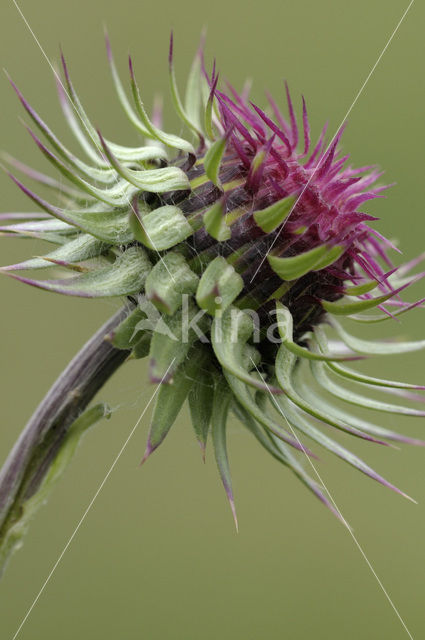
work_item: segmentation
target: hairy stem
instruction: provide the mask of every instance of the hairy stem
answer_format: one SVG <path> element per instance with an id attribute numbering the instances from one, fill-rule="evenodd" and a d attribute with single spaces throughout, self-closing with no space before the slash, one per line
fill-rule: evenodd
<path id="1" fill-rule="evenodd" d="M 10 453 L 0 472 L 0 539 L 14 517 L 29 498 L 35 494 L 60 448 L 68 429 L 88 405 L 98 391 L 128 357 L 129 351 L 115 349 L 105 338 L 121 323 L 133 308 L 129 302 L 101 327 L 89 340 L 76 355 L 50 389 L 30 419 Z"/>

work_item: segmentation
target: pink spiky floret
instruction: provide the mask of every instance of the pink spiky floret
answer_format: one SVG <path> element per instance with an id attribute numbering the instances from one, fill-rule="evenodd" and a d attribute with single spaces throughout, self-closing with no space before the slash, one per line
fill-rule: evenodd
<path id="1" fill-rule="evenodd" d="M 386 250 L 393 248 L 390 242 L 380 234 L 369 228 L 365 222 L 378 219 L 358 210 L 364 202 L 384 196 L 380 193 L 389 186 L 374 186 L 382 174 L 375 166 L 367 166 L 356 169 L 347 164 L 349 155 L 341 156 L 338 147 L 345 125 L 340 128 L 329 144 L 325 145 L 326 125 L 322 131 L 316 144 L 312 148 L 306 103 L 303 97 L 302 122 L 302 149 L 298 152 L 299 130 L 289 89 L 285 82 L 289 116 L 289 123 L 283 116 L 272 97 L 268 96 L 273 115 L 273 119 L 255 104 L 247 102 L 247 97 L 238 94 L 232 86 L 228 85 L 232 98 L 217 89 L 216 76 L 211 78 L 206 74 L 213 95 L 217 100 L 223 128 L 228 137 L 227 153 L 240 163 L 246 174 L 246 186 L 254 194 L 255 208 L 260 209 L 269 205 L 271 201 L 287 196 L 296 196 L 296 204 L 278 234 L 275 249 L 284 253 L 290 245 L 294 253 L 302 252 L 322 243 L 345 245 L 346 251 L 332 267 L 346 273 L 348 278 L 371 278 L 380 281 L 385 279 L 384 271 L 375 259 L 379 257 L 387 264 L 392 266 Z M 257 152 L 265 151 L 262 164 L 253 171 L 252 164 Z M 385 282 L 386 289 L 392 288 Z"/>

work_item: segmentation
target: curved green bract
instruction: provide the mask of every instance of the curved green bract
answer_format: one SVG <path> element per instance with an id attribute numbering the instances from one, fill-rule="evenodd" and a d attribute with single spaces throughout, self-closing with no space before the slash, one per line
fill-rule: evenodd
<path id="1" fill-rule="evenodd" d="M 358 355 L 348 355 L 332 354 L 328 352 L 324 353 L 317 352 L 305 347 L 303 347 L 293 341 L 293 321 L 292 316 L 288 308 L 278 301 L 276 304 L 276 315 L 279 333 L 283 343 L 289 351 L 291 351 L 295 356 L 305 358 L 310 360 L 331 361 L 343 361 L 360 359 Z"/>
<path id="2" fill-rule="evenodd" d="M 220 199 L 205 212 L 203 216 L 203 221 L 206 231 L 215 239 L 221 242 L 228 240 L 231 236 L 231 229 L 227 226 L 225 218 L 225 204 L 223 199 Z"/>
<path id="3" fill-rule="evenodd" d="M 294 368 L 296 364 L 296 357 L 282 345 L 279 350 L 276 360 L 275 367 L 276 376 L 279 384 L 286 394 L 294 404 L 307 413 L 321 421 L 340 430 L 344 431 L 362 439 L 371 440 L 375 440 L 367 435 L 360 429 L 354 426 L 351 420 L 346 421 L 340 419 L 330 412 L 319 410 L 317 407 L 317 403 L 313 404 L 306 400 L 297 392 L 292 379 Z"/>
<path id="4" fill-rule="evenodd" d="M 216 462 L 224 488 L 226 492 L 232 512 L 236 528 L 238 530 L 238 525 L 234 501 L 233 491 L 227 451 L 226 432 L 227 418 L 229 410 L 231 398 L 228 388 L 224 381 L 221 380 L 217 382 L 214 392 L 214 396 L 211 419 L 212 429 L 212 438 Z"/>
<path id="5" fill-rule="evenodd" d="M 7 275 L 33 286 L 50 291 L 73 296 L 93 298 L 111 297 L 128 295 L 137 293 L 142 289 L 147 276 L 151 268 L 150 262 L 144 250 L 139 247 L 131 247 L 118 256 L 112 265 L 104 266 L 71 278 L 56 280 L 33 280 L 12 274 Z"/>
<path id="6" fill-rule="evenodd" d="M 158 310 L 169 315 L 173 315 L 182 304 L 182 294 L 190 295 L 195 293 L 200 278 L 190 269 L 183 255 L 170 251 L 159 260 L 148 275 L 145 285 L 145 292 L 148 299 L 151 300 Z"/>
<path id="7" fill-rule="evenodd" d="M 221 182 L 219 176 L 219 172 L 223 156 L 226 146 L 227 139 L 225 137 L 217 140 L 213 143 L 207 151 L 204 157 L 203 163 L 206 174 L 213 184 L 220 188 L 221 188 Z"/>
<path id="8" fill-rule="evenodd" d="M 80 234 L 75 239 L 71 240 L 49 253 L 41 257 L 37 257 L 11 266 L 3 268 L 3 270 L 29 270 L 42 269 L 50 266 L 54 263 L 60 266 L 68 266 L 72 267 L 77 263 L 92 259 L 98 257 L 108 249 L 109 245 L 88 234 Z"/>
<path id="9" fill-rule="evenodd" d="M 282 390 L 268 385 L 250 374 L 246 371 L 244 359 L 245 346 L 247 341 L 252 335 L 254 328 L 252 318 L 246 313 L 231 306 L 221 315 L 214 319 L 211 328 L 211 340 L 215 355 L 224 369 L 252 387 L 262 390 L 270 390 L 274 393 L 281 393 Z"/>
<path id="10" fill-rule="evenodd" d="M 341 256 L 346 247 L 336 246 L 331 248 L 326 245 L 321 245 L 296 256 L 282 258 L 272 255 L 268 255 L 267 259 L 273 271 L 284 280 L 290 281 L 301 277 L 309 272 L 322 269 L 336 261 Z"/>
<path id="11" fill-rule="evenodd" d="M 332 371 L 340 376 L 340 377 L 367 385 L 389 388 L 412 390 L 421 390 L 425 389 L 425 386 L 418 385 L 378 378 L 366 375 L 330 361 L 327 365 Z M 321 351 L 326 353 L 328 349 L 326 336 L 324 332 L 320 327 L 316 327 L 314 333 L 317 342 Z"/>
<path id="12" fill-rule="evenodd" d="M 243 288 L 243 281 L 241 276 L 235 271 L 234 267 L 227 262 L 225 258 L 221 256 L 217 256 L 207 267 L 202 275 L 197 288 L 196 295 L 196 301 L 199 307 L 207 311 L 212 317 L 222 313 L 231 305 L 241 292 Z"/>
<path id="13" fill-rule="evenodd" d="M 315 362 L 311 362 L 311 368 L 314 376 L 319 385 L 332 395 L 345 402 L 358 406 L 382 412 L 421 417 L 425 417 L 425 412 L 415 409 L 384 402 L 369 398 L 361 394 L 358 394 L 338 385 L 327 376 L 324 363 Z"/>
<path id="14" fill-rule="evenodd" d="M 205 360 L 201 351 L 194 348 L 189 356 L 182 362 L 173 375 L 174 385 L 165 384 L 161 384 L 158 391 L 153 415 L 148 437 L 147 447 L 142 462 L 145 462 L 151 453 L 156 450 L 163 441 L 174 423 L 186 399 L 191 387 L 191 380 L 197 375 L 197 371 L 202 367 Z M 170 367 L 175 363 L 171 360 Z M 168 375 L 166 371 L 164 375 Z"/>
<path id="15" fill-rule="evenodd" d="M 289 197 L 286 197 L 271 205 L 264 209 L 256 211 L 253 216 L 256 223 L 265 233 L 270 233 L 280 226 L 290 213 L 294 204 L 296 203 L 296 199 L 293 195 Z"/>
<path id="16" fill-rule="evenodd" d="M 132 229 L 136 238 L 145 246 L 156 251 L 160 251 L 172 248 L 193 234 L 193 229 L 182 212 L 177 206 L 169 205 L 165 205 L 141 216 L 132 215 Z"/>
<path id="17" fill-rule="evenodd" d="M 351 335 L 343 328 L 341 324 L 334 319 L 331 319 L 331 324 L 341 338 L 348 347 L 359 353 L 379 355 L 393 355 L 418 351 L 425 348 L 425 340 L 415 341 L 382 342 L 372 341 L 361 339 Z"/>

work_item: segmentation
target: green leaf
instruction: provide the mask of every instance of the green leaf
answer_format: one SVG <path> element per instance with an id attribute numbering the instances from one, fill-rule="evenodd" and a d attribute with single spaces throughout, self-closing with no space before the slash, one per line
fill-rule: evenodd
<path id="1" fill-rule="evenodd" d="M 268 385 L 254 376 L 249 374 L 246 368 L 245 356 L 246 352 L 246 342 L 251 336 L 254 328 L 252 319 L 247 313 L 233 307 L 229 307 L 221 316 L 217 316 L 214 320 L 211 329 L 211 340 L 215 355 L 222 366 L 232 374 L 247 384 L 257 389 L 266 390 L 270 389 L 274 393 L 281 393 L 282 391 Z"/>
<path id="2" fill-rule="evenodd" d="M 114 86 L 120 103 L 129 121 L 145 136 L 150 137 L 154 137 L 151 133 L 142 123 L 134 111 L 130 104 L 118 73 L 112 52 L 108 36 L 106 36 L 106 42 L 109 64 Z"/>
<path id="3" fill-rule="evenodd" d="M 341 400 L 348 403 L 373 410 L 395 414 L 407 415 L 421 417 L 425 417 L 425 412 L 411 408 L 384 402 L 369 398 L 362 394 L 358 394 L 338 385 L 327 376 L 324 364 L 317 362 L 311 362 L 311 367 L 313 375 L 319 385 L 331 394 Z"/>
<path id="4" fill-rule="evenodd" d="M 17 264 L 4 268 L 10 270 L 31 270 L 51 267 L 52 263 L 63 264 L 69 263 L 72 264 L 82 262 L 96 257 L 100 255 L 108 249 L 108 245 L 90 235 L 80 234 L 75 239 L 71 240 L 58 248 L 42 257 L 33 258 Z"/>
<path id="5" fill-rule="evenodd" d="M 151 267 L 149 260 L 145 252 L 140 247 L 131 247 L 117 257 L 113 264 L 96 269 L 71 278 L 58 280 L 45 280 L 39 281 L 26 278 L 10 273 L 8 275 L 20 281 L 45 290 L 69 295 L 89 298 L 122 296 L 140 292 Z"/>
<path id="6" fill-rule="evenodd" d="M 49 150 L 32 134 L 35 141 L 42 153 L 47 159 L 65 178 L 95 199 L 112 206 L 122 206 L 128 203 L 137 192 L 138 188 L 128 183 L 114 183 L 109 187 L 99 188 L 82 178 L 71 168 L 57 157 Z"/>
<path id="7" fill-rule="evenodd" d="M 33 230 L 39 228 L 40 232 L 53 230 L 65 233 L 69 233 L 69 225 L 82 230 L 99 239 L 111 244 L 117 245 L 126 244 L 134 240 L 128 221 L 128 208 L 121 210 L 116 209 L 106 210 L 99 209 L 99 204 L 90 207 L 75 210 L 61 209 L 52 205 L 34 193 L 26 189 L 20 182 L 15 180 L 18 185 L 32 200 L 48 213 L 58 220 L 42 221 L 37 225 L 37 223 L 31 223 Z M 57 229 L 51 225 L 62 225 Z M 24 225 L 19 226 L 24 230 Z M 101 206 L 105 209 L 104 205 Z"/>
<path id="8" fill-rule="evenodd" d="M 162 257 L 153 268 L 146 280 L 145 289 L 146 295 L 161 312 L 171 315 L 182 305 L 182 294 L 194 294 L 196 290 L 199 278 L 190 268 L 182 255 L 174 252 L 169 252 Z"/>
<path id="9" fill-rule="evenodd" d="M 421 350 L 425 348 L 425 340 L 416 341 L 382 342 L 370 341 L 361 339 L 354 336 L 345 331 L 339 322 L 332 318 L 331 323 L 336 330 L 338 334 L 347 346 L 357 352 L 374 355 L 392 355 L 412 352 Z"/>
<path id="10" fill-rule="evenodd" d="M 372 324 L 381 322 L 396 318 L 417 307 L 422 307 L 425 302 L 425 298 L 416 302 L 409 304 L 401 309 L 391 311 L 391 315 L 385 314 L 383 313 L 379 315 L 349 315 L 350 319 L 360 323 Z"/>
<path id="11" fill-rule="evenodd" d="M 268 255 L 268 260 L 272 270 L 284 280 L 290 281 L 300 277 L 313 270 L 318 270 L 330 265 L 338 259 L 344 251 L 345 247 L 339 245 L 332 247 L 325 245 L 321 245 L 306 252 L 295 256 L 284 258 Z"/>
<path id="12" fill-rule="evenodd" d="M 196 348 L 194 348 L 176 370 L 173 379 L 173 384 L 161 384 L 157 397 L 156 402 L 148 438 L 147 447 L 142 462 L 144 462 L 149 456 L 163 441 L 176 419 L 186 399 L 194 380 L 198 375 L 199 369 L 204 366 L 207 357 L 206 353 Z M 174 365 L 172 360 L 170 367 Z"/>
<path id="13" fill-rule="evenodd" d="M 264 448 L 276 459 L 284 465 L 291 469 L 293 472 L 310 491 L 340 519 L 340 515 L 327 498 L 318 484 L 311 479 L 286 445 L 280 438 L 272 434 L 263 431 L 251 415 L 249 411 L 245 411 L 243 406 L 236 405 L 236 412 L 239 418 L 252 433 Z M 299 440 L 297 440 L 298 446 L 308 456 L 308 451 Z M 290 427 L 288 420 L 283 416 L 288 424 Z M 273 403 L 276 398 L 273 396 Z"/>
<path id="14" fill-rule="evenodd" d="M 281 345 L 279 349 L 275 364 L 276 375 L 279 384 L 286 394 L 294 404 L 307 413 L 327 424 L 360 438 L 368 440 L 375 440 L 355 427 L 352 420 L 346 422 L 336 417 L 334 413 L 319 410 L 317 402 L 311 403 L 299 394 L 293 384 L 292 378 L 294 369 L 296 362 L 296 357 L 286 349 L 285 345 Z M 314 398 L 308 387 L 308 394 L 306 388 L 306 396 L 310 399 Z"/>
<path id="15" fill-rule="evenodd" d="M 188 117 L 197 130 L 201 131 L 202 129 L 200 114 L 202 99 L 202 81 L 201 56 L 199 52 L 198 52 L 195 57 L 192 64 L 187 81 L 185 97 L 185 110 Z"/>
<path id="16" fill-rule="evenodd" d="M 64 63 L 65 75 L 68 91 L 61 100 L 65 115 L 74 134 L 91 159 L 97 164 L 104 167 L 105 163 L 98 153 L 101 152 L 100 141 L 98 134 L 88 117 L 71 82 L 68 71 Z M 121 83 L 114 61 L 108 37 L 106 36 L 107 51 L 114 85 L 121 105 L 130 121 L 141 134 L 149 138 L 155 138 L 143 125 L 131 107 Z M 151 159 L 162 158 L 166 160 L 167 156 L 159 146 L 155 147 L 149 146 L 132 149 L 106 140 L 109 146 L 117 157 L 124 161 L 132 161 L 141 162 Z M 67 100 L 69 96 L 71 104 L 67 109 Z M 60 93 L 65 93 L 59 83 Z M 92 152 L 91 147 L 96 150 L 96 154 Z M 74 115 L 78 115 L 78 121 Z M 79 126 L 81 121 L 83 127 Z"/>
<path id="17" fill-rule="evenodd" d="M 338 364 L 332 363 L 328 363 L 327 365 L 333 372 L 346 379 L 352 380 L 359 383 L 381 387 L 388 388 L 404 389 L 413 390 L 424 389 L 423 386 L 385 379 L 378 378 L 366 375 Z M 321 350 L 325 353 L 327 350 L 327 340 L 325 332 L 318 327 L 315 330 L 315 337 Z"/>
<path id="18" fill-rule="evenodd" d="M 195 304 L 190 299 L 172 316 L 165 316 L 160 318 L 154 330 L 151 342 L 149 357 L 150 361 L 150 381 L 169 383 L 173 382 L 174 371 L 185 358 L 192 344 L 200 338 L 194 326 L 198 328 L 201 332 L 205 332 L 209 326 L 208 317 L 198 310 Z"/>
<path id="19" fill-rule="evenodd" d="M 215 141 L 208 149 L 204 157 L 204 162 L 203 162 L 206 175 L 215 186 L 222 188 L 221 182 L 219 176 L 220 168 L 224 152 L 225 152 L 227 141 L 227 137 L 222 137 Z"/>
<path id="20" fill-rule="evenodd" d="M 238 531 L 238 525 L 233 493 L 231 477 L 228 459 L 226 437 L 226 428 L 231 396 L 227 386 L 221 379 L 217 385 L 214 393 L 214 397 L 211 422 L 212 422 L 212 437 L 216 461 L 224 488 L 231 508 L 236 528 Z"/>
<path id="21" fill-rule="evenodd" d="M 203 221 L 207 232 L 215 239 L 221 242 L 228 240 L 231 236 L 231 230 L 226 223 L 225 216 L 225 203 L 224 199 L 220 199 L 214 203 L 211 208 L 206 211 L 203 216 Z"/>
<path id="22" fill-rule="evenodd" d="M 293 318 L 288 308 L 278 301 L 276 303 L 276 316 L 278 323 L 278 328 L 280 336 L 286 348 L 296 356 L 306 358 L 310 360 L 332 361 L 345 360 L 353 360 L 358 359 L 358 356 L 344 355 L 327 353 L 319 353 L 299 345 L 293 341 Z"/>
<path id="23" fill-rule="evenodd" d="M 134 347 L 144 334 L 144 331 L 137 326 L 147 317 L 145 312 L 138 307 L 137 307 L 120 323 L 108 338 L 110 340 L 114 347 L 124 350 L 130 350 Z"/>
<path id="24" fill-rule="evenodd" d="M 187 175 L 179 167 L 166 167 L 147 170 L 140 169 L 140 170 L 129 169 L 119 162 L 112 152 L 110 148 L 106 143 L 104 139 L 100 136 L 103 148 L 108 159 L 115 170 L 124 180 L 133 185 L 139 190 L 155 193 L 164 193 L 169 191 L 186 190 L 190 188 L 190 184 Z"/>
<path id="25" fill-rule="evenodd" d="M 272 456 L 286 467 L 290 466 L 288 463 L 287 458 L 276 448 L 263 427 L 256 421 L 249 411 L 244 408 L 235 398 L 233 402 L 232 408 L 237 418 L 254 436 L 267 452 L 271 454 Z"/>
<path id="26" fill-rule="evenodd" d="M 359 296 L 368 293 L 373 290 L 379 285 L 379 281 L 371 281 L 363 284 L 353 286 L 349 286 L 345 287 L 345 295 Z"/>
<path id="27" fill-rule="evenodd" d="M 151 333 L 146 331 L 136 343 L 132 350 L 131 354 L 131 358 L 137 359 L 141 359 L 147 357 L 150 351 L 151 337 L 152 339 Z"/>
<path id="28" fill-rule="evenodd" d="M 199 443 L 204 461 L 205 461 L 205 452 L 209 428 L 210 427 L 213 403 L 214 395 L 214 379 L 211 372 L 205 369 L 200 369 L 195 380 L 194 380 L 188 396 L 192 425 L 194 429 L 196 437 Z"/>
<path id="29" fill-rule="evenodd" d="M 215 140 L 215 137 L 213 129 L 213 122 L 214 100 L 214 95 L 215 87 L 217 82 L 217 78 L 216 78 L 213 85 L 212 90 L 204 84 L 204 90 L 206 102 L 204 113 L 204 129 L 206 133 L 208 139 Z"/>
<path id="30" fill-rule="evenodd" d="M 243 282 L 242 278 L 228 262 L 221 256 L 217 256 L 208 266 L 204 272 L 199 283 L 196 294 L 196 300 L 199 307 L 206 310 L 209 314 L 213 316 L 224 311 L 237 297 L 243 288 Z"/>
<path id="31" fill-rule="evenodd" d="M 186 112 L 181 100 L 178 89 L 173 61 L 173 35 L 171 35 L 169 62 L 169 76 L 172 100 L 177 114 L 183 123 L 199 137 L 200 144 L 203 140 L 203 135 L 200 129 Z"/>
<path id="32" fill-rule="evenodd" d="M 350 451 L 312 425 L 306 418 L 297 411 L 283 395 L 275 399 L 283 414 L 294 428 L 300 431 L 312 439 L 326 449 L 366 475 L 371 478 L 390 488 L 395 489 L 395 487 L 388 482 L 361 459 Z"/>
<path id="33" fill-rule="evenodd" d="M 137 112 L 144 126 L 151 136 L 155 138 L 167 146 L 172 148 L 179 149 L 191 155 L 195 155 L 195 151 L 192 145 L 187 141 L 175 135 L 166 133 L 155 126 L 150 120 L 148 116 L 143 103 L 141 99 L 139 89 L 134 76 L 132 65 L 130 67 L 131 85 L 133 96 Z"/>
<path id="34" fill-rule="evenodd" d="M 405 436 L 393 431 L 369 422 L 353 414 L 352 410 L 349 412 L 330 402 L 321 395 L 315 393 L 311 386 L 306 384 L 302 378 L 300 373 L 295 373 L 294 387 L 298 393 L 304 397 L 308 397 L 311 404 L 317 409 L 319 413 L 324 413 L 339 421 L 340 420 L 366 433 L 376 437 L 399 442 L 407 442 L 413 444 L 422 444 L 418 441 L 415 441 Z M 381 440 L 373 440 L 381 444 L 387 444 Z M 324 422 L 326 421 L 319 417 Z"/>
<path id="35" fill-rule="evenodd" d="M 228 384 L 237 400 L 243 409 L 249 413 L 251 417 L 264 427 L 268 431 L 284 442 L 297 449 L 300 448 L 294 438 L 293 439 L 286 429 L 272 419 L 263 408 L 256 403 L 252 397 L 246 384 L 228 372 L 224 372 Z"/>
<path id="36" fill-rule="evenodd" d="M 139 217 L 132 215 L 131 219 L 132 229 L 136 239 L 147 247 L 157 251 L 165 250 L 175 246 L 193 234 L 193 230 L 183 213 L 178 207 L 170 205 L 165 205 L 154 210 Z"/>
<path id="37" fill-rule="evenodd" d="M 255 212 L 254 215 L 254 219 L 257 225 L 266 233 L 270 233 L 282 224 L 290 212 L 297 198 L 291 196 L 282 199 L 266 208 Z"/>
<path id="38" fill-rule="evenodd" d="M 321 300 L 322 306 L 325 310 L 334 315 L 349 315 L 367 310 L 376 307 L 392 297 L 396 294 L 396 290 L 392 292 L 373 298 L 362 300 L 347 301 L 345 297 L 340 301 L 332 302 L 324 300 Z"/>

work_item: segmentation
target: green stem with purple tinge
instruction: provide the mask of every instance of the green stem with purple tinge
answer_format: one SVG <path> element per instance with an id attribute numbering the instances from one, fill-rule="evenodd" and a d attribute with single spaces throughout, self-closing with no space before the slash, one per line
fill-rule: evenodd
<path id="1" fill-rule="evenodd" d="M 116 349 L 107 339 L 113 330 L 128 316 L 133 307 L 129 302 L 101 327 L 88 341 L 76 355 L 50 389 L 28 422 L 6 460 L 0 472 L 0 548 L 9 530 L 20 518 L 25 504 L 35 495 L 61 449 L 63 441 L 71 426 L 82 413 L 99 390 L 127 358 L 130 351 Z"/>

